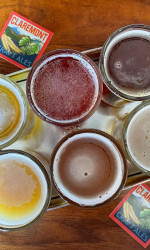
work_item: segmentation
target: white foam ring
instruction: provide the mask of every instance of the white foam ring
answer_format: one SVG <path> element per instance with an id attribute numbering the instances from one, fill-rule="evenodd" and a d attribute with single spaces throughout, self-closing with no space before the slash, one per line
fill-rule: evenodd
<path id="1" fill-rule="evenodd" d="M 95 94 L 93 102 L 90 109 L 91 111 L 93 107 L 94 106 L 97 99 L 97 96 L 99 92 L 99 85 L 98 78 L 93 66 L 86 60 L 80 55 L 78 55 L 75 53 L 71 54 L 71 55 L 67 53 L 63 53 L 62 54 L 54 55 L 50 56 L 50 57 L 45 59 L 35 71 L 32 77 L 31 85 L 30 87 L 31 97 L 37 110 L 48 120 L 49 120 L 49 116 L 45 115 L 47 114 L 41 110 L 38 106 L 36 102 L 36 99 L 34 95 L 34 82 L 36 78 L 38 73 L 41 69 L 46 63 L 54 60 L 55 59 L 65 57 L 63 58 L 68 57 L 73 58 L 80 61 L 84 68 L 86 68 L 93 79 L 93 81 L 95 84 Z M 69 121 L 71 122 L 76 122 L 80 117 L 80 119 L 85 116 L 89 113 L 89 110 L 83 114 L 78 118 L 76 118 Z M 68 123 L 68 120 L 63 120 L 63 123 L 66 124 Z M 52 121 L 57 122 L 58 120 L 51 118 Z"/>
<path id="2" fill-rule="evenodd" d="M 11 220 L 10 218 L 6 220 L 6 217 L 5 220 L 1 214 L 0 215 L 0 224 L 4 226 L 21 226 L 27 224 L 31 221 L 38 216 L 41 211 L 46 200 L 48 190 L 47 189 L 47 184 L 44 175 L 42 171 L 37 165 L 34 161 L 27 157 L 27 156 L 15 153 L 11 153 L 9 154 L 5 154 L 0 156 L 0 163 L 6 161 L 6 162 L 10 160 L 15 161 L 20 165 L 24 164 L 25 165 L 31 168 L 32 171 L 34 172 L 38 179 L 40 183 L 41 187 L 41 196 L 37 206 L 36 207 L 31 213 L 26 215 L 23 219 L 18 218 L 20 219 L 13 218 L 13 214 Z M 11 168 L 11 164 L 9 167 Z M 11 177 L 14 178 L 14 176 Z M 17 180 L 14 181 L 17 182 Z"/>
<path id="3" fill-rule="evenodd" d="M 53 178 L 56 185 L 58 189 L 63 195 L 63 196 L 67 197 L 74 202 L 75 202 L 84 206 L 92 206 L 98 204 L 100 204 L 104 202 L 114 195 L 118 190 L 121 184 L 124 173 L 124 165 L 122 157 L 118 149 L 114 143 L 107 138 L 106 138 L 101 135 L 96 134 L 92 133 L 85 133 L 83 134 L 78 134 L 66 140 L 63 145 L 61 145 L 56 154 L 53 166 Z M 116 161 L 116 165 L 115 167 L 116 172 L 115 183 L 112 184 L 114 185 L 110 187 L 104 195 L 101 195 L 101 197 L 97 196 L 89 199 L 82 196 L 81 197 L 76 195 L 66 188 L 61 181 L 61 179 L 59 173 L 59 159 L 61 158 L 61 154 L 63 154 L 63 148 L 66 148 L 72 141 L 80 139 L 81 138 L 86 138 L 98 140 L 100 141 L 109 147 Z M 55 160 L 58 159 L 57 161 Z"/>

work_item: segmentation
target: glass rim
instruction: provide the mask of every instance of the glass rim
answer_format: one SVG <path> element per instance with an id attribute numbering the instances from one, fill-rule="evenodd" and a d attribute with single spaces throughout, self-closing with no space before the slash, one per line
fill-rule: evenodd
<path id="1" fill-rule="evenodd" d="M 149 25 L 141 24 L 132 24 L 120 28 L 115 31 L 108 37 L 103 46 L 100 54 L 99 61 L 99 69 L 101 73 L 102 78 L 104 83 L 111 92 L 115 95 L 126 100 L 137 101 L 144 101 L 150 99 L 150 94 L 145 96 L 137 96 L 124 93 L 113 85 L 107 76 L 104 65 L 104 61 L 105 53 L 107 49 L 107 48 L 111 41 L 121 33 L 127 31 L 135 29 L 135 30 L 138 29 L 146 30 L 150 32 L 150 27 Z"/>
<path id="2" fill-rule="evenodd" d="M 119 195 L 126 183 L 128 170 L 127 167 L 127 163 L 124 152 L 122 148 L 115 138 L 103 131 L 96 129 L 80 129 L 82 130 L 75 131 L 68 134 L 61 139 L 55 147 L 51 155 L 50 165 L 51 173 L 51 178 L 53 185 L 61 197 L 71 205 L 84 208 L 94 208 L 102 206 L 113 200 Z M 120 185 L 114 194 L 109 198 L 103 202 L 93 205 L 83 205 L 71 200 L 71 199 L 67 197 L 58 189 L 53 177 L 54 176 L 53 172 L 54 166 L 55 157 L 57 152 L 62 145 L 70 138 L 76 135 L 83 134 L 85 133 L 91 133 L 100 135 L 106 138 L 112 142 L 116 147 L 119 152 L 123 162 L 122 169 L 123 174 L 121 183 Z"/>
<path id="3" fill-rule="evenodd" d="M 150 174 L 150 170 L 148 170 L 140 166 L 132 156 L 128 147 L 127 138 L 127 133 L 128 127 L 130 123 L 130 122 L 134 117 L 138 111 L 139 111 L 143 108 L 147 106 L 150 106 L 150 100 L 146 100 L 148 101 L 144 101 L 132 110 L 127 116 L 124 122 L 122 129 L 123 138 L 121 139 L 123 139 L 123 143 L 125 151 L 126 154 L 129 161 L 138 169 L 144 173 L 148 175 Z"/>
<path id="4" fill-rule="evenodd" d="M 17 83 L 12 80 L 7 76 L 0 74 L 0 78 L 1 78 L 6 81 L 10 83 L 14 88 L 18 91 L 20 96 L 21 96 L 24 106 L 24 110 L 23 115 L 24 117 L 21 125 L 19 129 L 16 133 L 14 133 L 13 137 L 7 141 L 3 143 L 0 143 L 0 150 L 6 147 L 7 147 L 17 140 L 23 131 L 27 123 L 29 112 L 29 108 L 28 104 L 27 99 L 24 92 L 21 87 L 20 87 L 18 83 Z"/>
<path id="5" fill-rule="evenodd" d="M 36 164 L 42 172 L 45 179 L 46 184 L 47 188 L 47 195 L 45 201 L 43 205 L 43 207 L 39 213 L 34 219 L 29 221 L 24 224 L 16 225 L 14 226 L 4 225 L 0 223 L 0 231 L 17 231 L 28 228 L 29 227 L 36 223 L 44 214 L 49 206 L 51 199 L 52 190 L 51 177 L 46 170 L 44 166 L 41 161 L 36 158 L 36 157 L 29 153 L 21 150 L 9 149 L 11 150 L 4 150 L 0 151 L 0 156 L 2 155 L 14 153 L 17 154 L 22 155 L 30 159 L 34 162 L 36 163 Z"/>
<path id="6" fill-rule="evenodd" d="M 62 126 L 66 126 L 75 125 L 80 123 L 84 121 L 90 117 L 95 112 L 99 105 L 102 98 L 103 86 L 103 81 L 100 73 L 96 65 L 93 61 L 91 61 L 93 60 L 83 53 L 80 52 L 76 50 L 71 49 L 67 49 L 63 48 L 65 49 L 59 49 L 53 50 L 45 54 L 34 64 L 29 73 L 27 78 L 26 91 L 27 98 L 30 105 L 35 114 L 41 119 L 49 123 Z M 95 100 L 93 105 L 87 113 L 82 116 L 79 117 L 71 120 L 61 120 L 53 119 L 52 117 L 48 117 L 43 113 L 40 112 L 37 108 L 33 99 L 30 94 L 31 90 L 30 86 L 33 75 L 36 70 L 44 60 L 56 54 L 61 54 L 63 53 L 68 53 L 75 54 L 80 58 L 82 57 L 93 69 L 97 77 L 98 85 L 98 89 L 97 91 Z"/>

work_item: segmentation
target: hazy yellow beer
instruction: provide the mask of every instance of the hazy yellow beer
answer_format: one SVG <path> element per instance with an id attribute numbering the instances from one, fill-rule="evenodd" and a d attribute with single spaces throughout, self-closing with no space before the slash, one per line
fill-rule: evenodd
<path id="1" fill-rule="evenodd" d="M 45 211 L 48 205 L 49 205 L 51 188 L 49 176 L 42 163 L 36 158 L 29 154 L 21 151 L 9 150 L 9 151 L 5 150 L 0 153 L 0 228 L 9 230 L 21 228 L 27 225 L 31 224 L 39 218 Z"/>
<path id="2" fill-rule="evenodd" d="M 9 145 L 19 137 L 23 130 L 25 126 L 28 116 L 28 106 L 25 95 L 18 85 L 10 80 L 10 79 L 4 76 L 0 75 L 0 149 Z"/>

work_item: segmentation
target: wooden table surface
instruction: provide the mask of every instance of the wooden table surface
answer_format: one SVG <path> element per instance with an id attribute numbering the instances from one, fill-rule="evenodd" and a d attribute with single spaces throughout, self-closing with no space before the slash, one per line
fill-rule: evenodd
<path id="1" fill-rule="evenodd" d="M 150 1 L 146 0 L 125 0 L 127 1 L 119 0 L 59 0 L 12 0 L 0 0 L 0 30 L 2 29 L 11 12 L 13 10 L 28 18 L 55 33 L 47 48 L 45 53 L 51 50 L 61 48 L 69 48 L 76 49 L 80 51 L 101 46 L 110 34 L 120 27 L 130 24 L 140 23 L 150 25 Z M 139 244 L 114 222 L 108 216 L 125 195 L 129 191 L 123 191 L 116 200 L 103 207 L 92 210 L 80 209 L 72 206 L 68 206 L 63 208 L 54 210 L 46 213 L 40 221 L 30 228 L 19 232 L 0 232 L 0 250 L 15 249 L 21 250 L 48 249 L 103 249 L 143 249 Z M 0 58 L 0 73 L 7 74 L 19 70 L 19 68 Z"/>

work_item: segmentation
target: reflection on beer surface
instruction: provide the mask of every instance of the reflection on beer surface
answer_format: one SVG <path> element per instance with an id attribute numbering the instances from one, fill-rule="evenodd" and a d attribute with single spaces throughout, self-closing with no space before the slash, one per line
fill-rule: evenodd
<path id="1" fill-rule="evenodd" d="M 42 208 L 46 198 L 47 193 L 46 184 L 45 180 L 37 166 L 33 161 L 24 156 L 13 153 L 14 154 L 8 155 L 8 154 L 0 156 L 0 225 L 13 226 L 22 225 L 28 223 L 32 220 L 38 215 Z"/>
<path id="2" fill-rule="evenodd" d="M 128 153 L 138 166 L 148 171 L 150 171 L 150 104 L 147 104 L 147 105 L 143 107 L 136 112 L 135 113 L 129 122 L 129 123 L 126 130 L 125 137 L 126 145 Z"/>
<path id="3" fill-rule="evenodd" d="M 64 142 L 64 144 L 60 146 L 54 158 L 53 167 L 53 176 L 54 182 L 57 188 L 64 197 L 66 197 L 72 201 L 81 205 L 93 206 L 104 202 L 114 195 L 121 185 L 124 173 L 124 169 L 123 160 L 119 151 L 112 141 L 109 140 L 109 139 L 97 134 L 85 133 L 81 135 L 75 135 Z"/>

